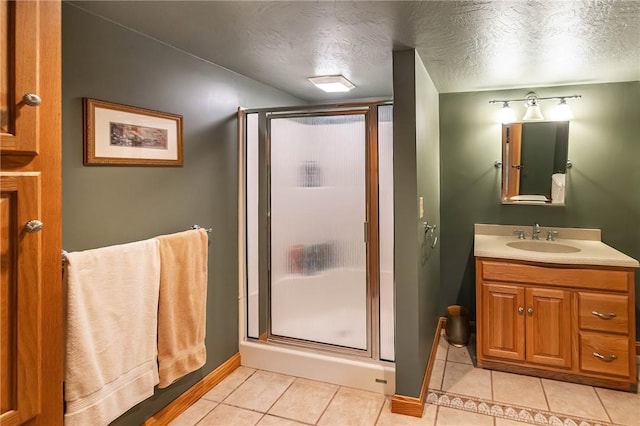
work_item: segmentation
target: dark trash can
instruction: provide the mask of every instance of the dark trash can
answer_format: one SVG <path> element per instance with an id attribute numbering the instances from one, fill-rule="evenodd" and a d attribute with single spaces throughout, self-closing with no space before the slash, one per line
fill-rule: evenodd
<path id="1" fill-rule="evenodd" d="M 452 305 L 446 308 L 446 315 L 447 321 L 445 331 L 448 342 L 454 346 L 459 347 L 463 347 L 467 345 L 470 335 L 470 327 L 467 309 L 459 305 Z"/>

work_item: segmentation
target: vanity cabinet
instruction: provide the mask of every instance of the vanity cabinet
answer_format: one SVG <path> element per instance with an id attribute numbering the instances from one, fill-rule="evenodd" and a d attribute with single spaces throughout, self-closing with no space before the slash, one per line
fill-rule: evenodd
<path id="1" fill-rule="evenodd" d="M 571 340 L 570 317 L 570 291 L 560 290 L 537 287 L 526 287 L 522 285 L 502 285 L 487 283 L 482 285 L 483 298 L 485 301 L 482 312 L 485 329 L 482 346 L 485 354 L 489 356 L 567 368 L 571 366 L 571 346 L 564 343 Z"/>
<path id="2" fill-rule="evenodd" d="M 606 268 L 571 265 L 557 265 L 476 257 L 477 337 L 477 363 L 481 367 L 627 390 L 636 390 L 635 361 L 634 274 L 631 268 Z"/>

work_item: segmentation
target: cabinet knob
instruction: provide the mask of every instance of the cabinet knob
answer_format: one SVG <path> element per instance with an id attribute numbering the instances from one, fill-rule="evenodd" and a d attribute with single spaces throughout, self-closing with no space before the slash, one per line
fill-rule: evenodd
<path id="1" fill-rule="evenodd" d="M 523 312 L 524 314 L 524 307 L 520 306 L 519 308 L 518 306 L 518 313 L 522 314 Z"/>
<path id="2" fill-rule="evenodd" d="M 25 224 L 25 228 L 26 232 L 31 233 L 39 232 L 43 228 L 44 224 L 41 221 L 37 220 L 31 220 Z"/>
<path id="3" fill-rule="evenodd" d="M 592 314 L 604 320 L 609 320 L 614 318 L 618 316 L 617 315 L 615 312 L 607 313 L 601 313 L 595 310 L 591 312 Z"/>
<path id="4" fill-rule="evenodd" d="M 593 356 L 598 358 L 604 361 L 609 362 L 616 360 L 618 358 L 615 354 L 609 355 L 601 355 L 601 354 L 597 352 L 593 352 Z"/>
<path id="5" fill-rule="evenodd" d="M 527 309 L 527 313 L 530 315 L 532 315 L 534 311 L 533 308 L 532 309 L 531 307 Z"/>
<path id="6" fill-rule="evenodd" d="M 38 106 L 41 104 L 42 100 L 37 94 L 32 93 L 28 93 L 23 96 L 23 103 L 29 106 Z"/>

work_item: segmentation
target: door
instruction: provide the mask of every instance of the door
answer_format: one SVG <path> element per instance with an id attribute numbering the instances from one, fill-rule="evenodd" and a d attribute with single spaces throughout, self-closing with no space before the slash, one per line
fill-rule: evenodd
<path id="1" fill-rule="evenodd" d="M 295 339 L 299 342 L 311 342 L 368 352 L 370 336 L 370 313 L 367 261 L 367 240 L 369 231 L 367 215 L 367 126 L 366 111 L 360 111 L 307 115 L 270 116 L 268 126 L 270 133 L 269 151 L 270 231 L 270 338 Z"/>
<path id="2" fill-rule="evenodd" d="M 62 425 L 62 378 L 63 368 L 62 345 L 61 224 L 60 209 L 61 184 L 60 113 L 61 96 L 60 35 L 60 3 L 55 1 L 0 1 L 0 145 L 0 336 L 1 340 L 0 363 L 0 423 L 4 425 L 28 424 L 33 425 Z"/>
<path id="3" fill-rule="evenodd" d="M 525 292 L 524 287 L 515 285 L 484 284 L 482 285 L 483 293 L 483 310 L 482 314 L 483 328 L 483 352 L 485 356 L 497 357 L 514 360 L 525 361 L 525 325 L 524 312 Z"/>
<path id="4" fill-rule="evenodd" d="M 571 343 L 570 292 L 562 290 L 535 288 L 528 288 L 526 292 L 526 305 L 527 309 L 526 322 L 526 361 L 550 366 L 567 368 L 571 368 Z"/>

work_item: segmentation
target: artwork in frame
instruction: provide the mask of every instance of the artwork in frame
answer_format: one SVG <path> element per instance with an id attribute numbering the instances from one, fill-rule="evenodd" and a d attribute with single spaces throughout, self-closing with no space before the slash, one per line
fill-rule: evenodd
<path id="1" fill-rule="evenodd" d="M 84 165 L 122 165 L 145 166 L 183 166 L 182 116 L 178 115 L 88 98 L 83 98 L 84 144 Z"/>

